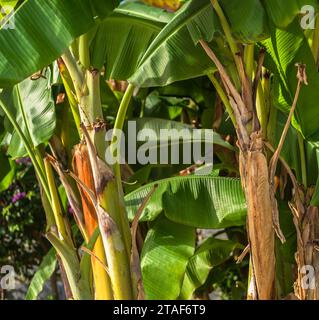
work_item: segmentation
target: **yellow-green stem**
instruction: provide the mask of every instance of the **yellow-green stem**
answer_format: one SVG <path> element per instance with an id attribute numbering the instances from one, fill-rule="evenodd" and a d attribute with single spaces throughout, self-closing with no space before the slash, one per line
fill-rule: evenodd
<path id="1" fill-rule="evenodd" d="M 59 196 L 57 191 L 52 168 L 50 162 L 46 159 L 45 158 L 44 163 L 45 169 L 48 181 L 49 188 L 51 196 L 51 200 L 53 213 L 55 218 L 55 222 L 57 226 L 59 236 L 60 236 L 61 240 L 65 240 L 66 242 L 70 242 L 69 236 L 66 229 L 61 207 L 60 202 Z"/>
<path id="2" fill-rule="evenodd" d="M 114 172 L 116 181 L 116 187 L 119 195 L 118 200 L 118 204 L 121 213 L 120 216 L 121 227 L 123 234 L 127 251 L 130 256 L 131 246 L 131 236 L 128 219 L 124 202 L 124 195 L 122 185 L 121 168 L 120 163 L 116 162 L 113 167 Z M 111 154 L 114 154 L 114 147 L 116 144 L 121 147 L 121 141 L 116 141 L 116 130 L 123 130 L 125 119 L 130 102 L 133 95 L 134 90 L 134 86 L 130 83 L 123 97 L 119 108 L 114 127 L 114 134 L 111 140 Z"/>
<path id="3" fill-rule="evenodd" d="M 71 50 L 67 50 L 62 56 L 62 60 L 63 60 L 71 77 L 74 86 L 76 97 L 77 95 L 78 103 L 80 102 L 80 98 L 82 95 L 82 88 L 84 81 L 83 73 L 81 71 L 70 51 Z"/>
<path id="4" fill-rule="evenodd" d="M 246 70 L 248 78 L 252 81 L 253 77 L 254 69 L 254 62 L 255 64 L 254 55 L 254 51 L 255 45 L 253 44 L 247 44 L 245 48 L 245 57 Z"/>
<path id="5" fill-rule="evenodd" d="M 114 131 L 119 130 L 123 130 L 125 119 L 130 102 L 133 94 L 134 88 L 135 87 L 131 84 L 130 83 L 124 95 L 119 108 L 114 127 Z M 120 163 L 117 162 L 114 166 L 114 172 L 116 177 L 117 183 L 120 188 L 118 189 L 121 189 L 122 183 L 121 176 Z M 113 154 L 114 150 L 115 152 L 114 147 L 116 144 L 120 146 L 121 145 L 120 141 L 116 141 L 116 137 L 115 133 L 112 137 L 111 142 L 111 154 Z"/>
<path id="6" fill-rule="evenodd" d="M 87 69 L 91 68 L 90 67 L 90 59 L 89 44 L 88 33 L 84 34 L 79 38 L 79 57 L 81 65 Z"/>
<path id="7" fill-rule="evenodd" d="M 256 106 L 258 118 L 261 126 L 263 136 L 266 137 L 267 133 L 267 129 L 269 113 L 268 106 L 265 100 L 265 97 L 262 85 L 260 82 L 258 85 L 257 93 L 257 97 Z"/>
<path id="8" fill-rule="evenodd" d="M 214 8 L 219 19 L 224 32 L 232 54 L 233 56 L 234 61 L 236 64 L 239 74 L 241 69 L 239 65 L 238 60 L 237 54 L 239 53 L 239 49 L 232 35 L 231 28 L 223 11 L 220 5 L 219 4 L 218 0 L 211 0 L 211 2 Z"/>

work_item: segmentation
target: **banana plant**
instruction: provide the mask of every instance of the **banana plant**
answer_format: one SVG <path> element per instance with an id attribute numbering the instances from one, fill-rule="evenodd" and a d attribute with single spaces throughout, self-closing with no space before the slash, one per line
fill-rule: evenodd
<path id="1" fill-rule="evenodd" d="M 299 12 L 304 3 L 318 8 L 318 1 L 293 1 L 288 5 L 282 1 L 248 0 L 244 2 L 237 0 L 141 1 L 60 1 L 25 0 L 17 3 L 14 14 L 7 19 L 14 19 L 15 29 L 0 28 L 1 57 L 0 62 L 0 138 L 7 155 L 0 155 L 7 164 L 4 173 L 0 172 L 0 190 L 8 187 L 14 175 L 13 159 L 28 155 L 32 162 L 40 187 L 43 206 L 47 221 L 46 236 L 53 248 L 44 259 L 31 284 L 26 298 L 35 299 L 58 262 L 68 299 L 188 299 L 195 296 L 213 280 L 215 270 L 237 259 L 240 263 L 249 251 L 249 276 L 246 284 L 248 299 L 276 299 L 292 293 L 299 299 L 318 299 L 318 291 L 302 287 L 304 265 L 310 265 L 317 271 L 318 208 L 317 109 L 312 105 L 317 101 L 318 71 L 318 20 L 313 31 L 301 29 Z M 202 126 L 222 132 L 213 132 L 214 155 L 219 161 L 210 175 L 194 175 L 194 165 L 190 168 L 169 164 L 164 170 L 157 165 L 137 166 L 117 163 L 110 165 L 104 160 L 107 149 L 114 155 L 119 142 L 115 131 L 124 129 L 127 120 L 136 120 L 139 129 L 186 128 L 190 130 Z M 211 237 L 200 245 L 198 241 L 197 229 L 222 229 L 230 239 L 222 240 Z M 294 263 L 285 257 L 287 249 L 291 257 L 296 251 L 298 272 L 295 286 L 285 281 L 283 274 Z M 247 240 L 239 242 L 231 237 L 232 228 L 243 229 L 247 221 Z M 61 188 L 72 208 L 73 216 L 67 216 Z M 105 138 L 109 127 L 115 129 L 108 143 Z M 179 136 L 171 144 L 180 145 Z M 290 220 L 296 229 L 286 227 Z"/>

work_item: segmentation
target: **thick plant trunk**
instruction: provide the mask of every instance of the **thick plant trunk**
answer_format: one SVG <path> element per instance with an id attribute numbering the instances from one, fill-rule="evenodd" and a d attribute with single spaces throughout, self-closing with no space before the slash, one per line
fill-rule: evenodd
<path id="1" fill-rule="evenodd" d="M 72 176 L 81 188 L 86 190 L 95 211 L 106 258 L 108 274 L 114 299 L 119 300 L 129 300 L 133 298 L 133 294 L 130 263 L 131 247 L 131 233 L 124 202 L 121 174 L 118 166 L 110 167 L 104 160 L 108 145 L 105 139 L 106 135 L 106 124 L 103 118 L 100 90 L 100 71 L 90 68 L 89 44 L 87 35 L 82 35 L 80 39 L 79 59 L 83 68 L 79 67 L 75 58 L 70 51 L 63 54 L 62 58 L 68 70 L 73 83 L 74 91 L 79 108 L 81 123 L 80 127 L 84 145 L 86 143 L 88 154 L 88 166 L 91 170 L 91 178 L 85 182 L 77 176 Z M 129 86 L 122 100 L 115 123 L 116 129 L 122 129 L 126 113 L 133 91 L 133 86 Z M 85 220 L 91 225 L 92 218 L 88 215 Z M 83 170 L 79 167 L 78 173 Z M 89 189 L 86 184 L 90 183 Z"/>
<path id="2" fill-rule="evenodd" d="M 275 235 L 272 218 L 272 204 L 270 192 L 270 186 L 267 159 L 263 152 L 263 144 L 262 137 L 257 134 L 252 134 L 251 139 L 251 144 L 249 150 L 240 152 L 240 169 L 242 182 L 246 197 L 247 205 L 247 227 L 248 231 L 252 265 L 252 274 L 257 295 L 255 299 L 269 300 L 274 298 L 275 270 L 275 252 L 274 248 L 275 242 Z"/>
<path id="3" fill-rule="evenodd" d="M 106 144 L 105 140 L 105 127 L 103 122 L 96 122 L 93 126 L 94 129 L 89 132 L 83 123 L 81 127 L 85 140 L 88 152 L 94 187 L 94 194 L 91 198 L 94 206 L 104 247 L 113 294 L 115 300 L 130 300 L 133 298 L 130 263 L 130 253 L 131 249 L 130 238 L 131 235 L 125 209 L 123 196 L 118 188 L 112 168 L 107 165 L 102 159 L 105 153 Z M 92 141 L 95 142 L 94 146 Z"/>
<path id="4" fill-rule="evenodd" d="M 233 53 L 236 64 L 239 77 L 241 81 L 241 92 L 238 91 L 223 65 L 208 45 L 204 41 L 200 41 L 202 47 L 215 64 L 217 68 L 225 90 L 214 80 L 213 83 L 228 110 L 234 115 L 234 123 L 237 133 L 239 149 L 240 149 L 240 174 L 243 188 L 246 196 L 247 208 L 247 226 L 251 257 L 250 261 L 251 271 L 251 280 L 249 291 L 254 293 L 251 298 L 248 292 L 248 298 L 267 300 L 275 298 L 275 231 L 273 226 L 276 225 L 277 204 L 273 192 L 273 188 L 270 182 L 270 178 L 267 159 L 263 151 L 264 144 L 259 120 L 256 107 L 256 100 L 258 84 L 261 77 L 264 55 L 264 51 L 261 50 L 258 61 L 255 78 L 252 82 L 248 76 L 245 67 L 245 62 L 229 32 L 228 34 L 228 42 L 234 45 Z M 229 27 L 220 7 L 217 1 L 213 5 L 224 26 L 224 30 L 229 31 Z M 275 229 L 280 229 L 278 225 Z"/>

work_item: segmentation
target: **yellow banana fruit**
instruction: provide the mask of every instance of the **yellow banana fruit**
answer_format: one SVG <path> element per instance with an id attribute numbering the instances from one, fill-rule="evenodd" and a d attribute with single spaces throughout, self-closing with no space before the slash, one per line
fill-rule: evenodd
<path id="1" fill-rule="evenodd" d="M 144 2 L 150 5 L 161 8 L 166 9 L 171 11 L 175 11 L 179 9 L 181 7 L 182 3 L 182 1 L 178 0 L 144 0 Z"/>

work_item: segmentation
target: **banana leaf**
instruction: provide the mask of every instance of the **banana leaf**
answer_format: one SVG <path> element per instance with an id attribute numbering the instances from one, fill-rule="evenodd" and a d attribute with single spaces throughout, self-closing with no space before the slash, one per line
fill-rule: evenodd
<path id="1" fill-rule="evenodd" d="M 156 190 L 143 210 L 140 221 L 153 221 L 164 211 L 165 216 L 173 222 L 197 228 L 214 229 L 218 229 L 233 226 L 241 226 L 245 224 L 246 210 L 245 198 L 241 186 L 240 181 L 236 179 L 207 176 L 199 176 L 194 175 L 183 177 L 175 177 L 162 180 L 149 184 L 140 188 L 125 196 L 125 200 L 129 219 L 132 220 L 143 200 L 156 184 L 158 186 Z"/>

